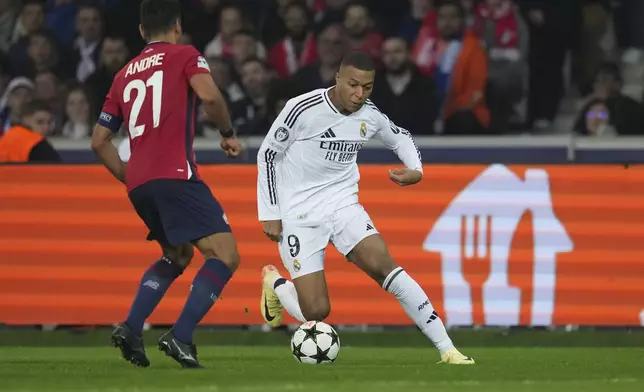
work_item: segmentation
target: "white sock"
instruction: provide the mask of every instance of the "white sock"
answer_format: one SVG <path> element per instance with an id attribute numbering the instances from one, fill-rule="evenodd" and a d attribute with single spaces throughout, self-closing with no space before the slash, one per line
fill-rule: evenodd
<path id="1" fill-rule="evenodd" d="M 294 284 L 290 280 L 285 280 L 285 283 L 281 284 L 274 289 L 281 303 L 288 313 L 293 317 L 299 321 L 303 323 L 307 321 L 304 317 L 301 309 L 299 303 L 296 289 Z M 273 286 L 275 283 L 273 281 Z"/>
<path id="2" fill-rule="evenodd" d="M 417 282 L 408 275 L 401 267 L 397 267 L 385 279 L 383 285 L 384 289 L 395 296 L 401 304 L 407 314 L 415 323 L 418 327 L 434 344 L 441 354 L 455 348 L 448 334 L 442 321 L 438 316 L 433 307 L 427 295 Z"/>

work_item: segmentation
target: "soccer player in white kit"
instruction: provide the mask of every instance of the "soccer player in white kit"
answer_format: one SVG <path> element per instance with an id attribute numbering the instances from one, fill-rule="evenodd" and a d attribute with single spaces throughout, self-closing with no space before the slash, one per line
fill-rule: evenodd
<path id="1" fill-rule="evenodd" d="M 439 350 L 442 364 L 473 364 L 475 360 L 460 353 L 454 346 L 446 330 L 423 289 L 400 267 L 396 265 L 375 225 L 358 201 L 358 187 L 359 173 L 356 158 L 361 146 L 374 136 L 395 152 L 406 167 L 388 172 L 391 180 L 402 186 L 418 183 L 423 178 L 421 157 L 409 132 L 395 125 L 368 100 L 374 84 L 375 68 L 370 56 L 361 52 L 352 52 L 345 57 L 336 76 L 336 85 L 328 89 L 318 89 L 289 100 L 271 127 L 258 153 L 258 215 L 267 236 L 278 244 L 279 254 L 293 281 L 281 277 L 276 267 L 269 265 L 262 269 L 263 290 L 260 308 L 265 321 L 271 328 L 281 325 L 283 309 L 299 321 L 324 320 L 330 313 L 330 304 L 324 272 L 324 250 L 330 242 L 345 256 L 377 282 L 384 289 L 396 297 L 408 315 Z"/>

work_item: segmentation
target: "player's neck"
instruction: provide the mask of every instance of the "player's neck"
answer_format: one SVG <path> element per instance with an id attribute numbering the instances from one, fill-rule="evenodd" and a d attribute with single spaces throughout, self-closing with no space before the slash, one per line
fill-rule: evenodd
<path id="1" fill-rule="evenodd" d="M 151 36 L 147 43 L 149 44 L 159 42 L 163 42 L 172 44 L 176 44 L 178 42 L 177 41 L 174 34 L 161 34 L 159 35 Z"/>
<path id="2" fill-rule="evenodd" d="M 340 113 L 344 115 L 347 115 L 352 114 L 342 106 L 339 96 L 337 94 L 337 90 L 335 86 L 334 86 L 329 89 L 328 94 L 329 98 L 331 102 L 338 111 Z"/>

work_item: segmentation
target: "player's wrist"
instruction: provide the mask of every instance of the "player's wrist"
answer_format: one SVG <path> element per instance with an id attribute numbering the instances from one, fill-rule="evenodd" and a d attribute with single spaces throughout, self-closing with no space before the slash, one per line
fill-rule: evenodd
<path id="1" fill-rule="evenodd" d="M 227 130 L 220 130 L 220 133 L 221 137 L 226 139 L 235 137 L 235 132 L 233 128 L 231 128 Z"/>

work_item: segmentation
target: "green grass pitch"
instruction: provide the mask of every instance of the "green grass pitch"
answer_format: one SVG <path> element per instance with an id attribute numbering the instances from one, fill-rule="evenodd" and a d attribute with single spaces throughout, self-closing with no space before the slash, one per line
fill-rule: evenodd
<path id="1" fill-rule="evenodd" d="M 370 391 L 478 391 L 548 391 L 644 391 L 644 351 L 641 335 L 626 337 L 617 334 L 612 337 L 592 334 L 580 339 L 572 332 L 566 340 L 575 346 L 564 347 L 566 334 L 534 334 L 532 339 L 542 347 L 529 347 L 530 333 L 518 338 L 506 337 L 502 344 L 485 345 L 498 335 L 481 332 L 464 333 L 462 340 L 470 344 L 461 350 L 476 359 L 478 364 L 471 366 L 454 366 L 436 365 L 437 353 L 416 333 L 385 333 L 375 334 L 341 333 L 343 346 L 336 364 L 316 366 L 298 364 L 288 351 L 288 335 L 276 333 L 240 332 L 234 333 L 200 332 L 199 357 L 207 370 L 184 370 L 153 347 L 158 331 L 147 336 L 148 353 L 153 365 L 146 369 L 135 368 L 119 358 L 117 350 L 98 343 L 108 340 L 109 331 L 98 331 L 81 336 L 64 333 L 49 333 L 23 334 L 17 339 L 14 333 L 0 332 L 0 391 L 94 391 L 99 392 L 142 391 L 326 391 Z M 622 347 L 610 347 L 611 343 Z"/>

